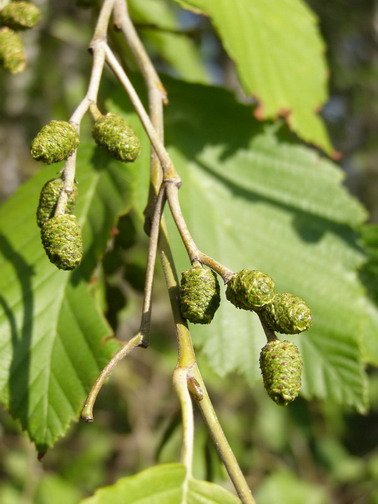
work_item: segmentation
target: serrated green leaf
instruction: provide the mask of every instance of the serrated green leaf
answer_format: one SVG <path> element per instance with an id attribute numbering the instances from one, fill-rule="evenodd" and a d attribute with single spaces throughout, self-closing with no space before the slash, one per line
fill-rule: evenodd
<path id="1" fill-rule="evenodd" d="M 106 487 L 97 491 L 94 496 L 81 501 L 82 504 L 107 504 L 111 502 L 114 504 L 180 504 L 185 501 L 188 504 L 236 504 L 240 503 L 239 499 L 221 487 L 211 483 L 190 479 L 186 487 L 185 468 L 182 464 L 167 464 L 165 465 L 155 466 L 133 476 L 120 479 L 112 486 Z"/>
<path id="2" fill-rule="evenodd" d="M 0 208 L 0 265 L 1 269 L 0 356 L 2 364 L 0 372 L 0 400 L 28 433 L 39 451 L 43 452 L 65 433 L 70 424 L 77 416 L 88 391 L 99 371 L 114 350 L 114 342 L 104 340 L 112 333 L 109 326 L 99 313 L 85 282 L 90 276 L 108 240 L 117 215 L 130 207 L 133 195 L 134 168 L 125 166 L 92 147 L 82 146 L 79 153 L 77 177 L 79 185 L 79 199 L 75 212 L 82 227 L 84 243 L 84 259 L 79 269 L 72 273 L 59 270 L 48 261 L 40 242 L 39 229 L 36 224 L 35 213 L 41 188 L 45 181 L 56 176 L 57 166 L 44 168 L 22 187 Z"/>
<path id="3" fill-rule="evenodd" d="M 378 348 L 378 336 L 373 331 L 375 320 L 378 316 L 376 308 L 368 304 L 357 270 L 366 259 L 353 229 L 366 219 L 366 212 L 358 202 L 350 196 L 342 184 L 343 174 L 339 168 L 310 149 L 287 143 L 274 130 L 251 119 L 248 107 L 237 104 L 229 93 L 216 88 L 183 84 L 166 80 L 170 103 L 166 113 L 166 136 L 170 151 L 183 182 L 180 195 L 184 215 L 195 240 L 201 249 L 235 271 L 245 268 L 257 268 L 273 276 L 279 292 L 291 292 L 305 299 L 313 311 L 315 323 L 310 331 L 291 339 L 299 344 L 304 358 L 303 392 L 308 396 L 327 398 L 363 409 L 365 405 L 365 377 L 360 359 L 360 342 L 369 342 L 369 348 Z M 265 338 L 255 314 L 236 309 L 224 298 L 211 326 L 190 326 L 196 345 L 202 347 L 213 367 L 220 375 L 235 371 L 243 374 L 251 384 L 260 378 L 259 353 Z M 189 262 L 177 232 L 173 231 L 174 250 L 179 269 L 187 269 Z"/>
<path id="4" fill-rule="evenodd" d="M 370 316 L 363 328 L 363 332 L 366 336 L 362 339 L 362 348 L 363 358 L 366 363 L 378 366 L 378 339 L 377 335 L 378 321 L 378 313 L 377 309 L 378 303 L 378 225 L 364 225 L 360 231 L 362 244 L 367 253 L 367 259 L 360 271 L 360 277 L 367 291 L 369 299 L 363 301 L 365 309 L 370 312 Z"/>
<path id="5" fill-rule="evenodd" d="M 257 98 L 259 106 L 255 113 L 259 119 L 275 118 L 280 115 L 285 117 L 291 129 L 304 140 L 316 144 L 330 154 L 332 149 L 325 127 L 317 112 L 327 100 L 327 69 L 324 56 L 325 48 L 319 33 L 316 17 L 301 0 L 283 0 L 279 2 L 272 2 L 268 0 L 232 0 L 174 0 L 182 6 L 198 12 L 208 14 L 219 34 L 225 48 L 231 58 L 235 61 L 240 78 L 246 92 Z"/>

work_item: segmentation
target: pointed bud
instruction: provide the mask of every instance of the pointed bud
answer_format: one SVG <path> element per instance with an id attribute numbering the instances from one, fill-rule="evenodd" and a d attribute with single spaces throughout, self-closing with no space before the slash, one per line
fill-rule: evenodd
<path id="1" fill-rule="evenodd" d="M 207 324 L 211 322 L 220 303 L 220 289 L 216 274 L 210 269 L 199 267 L 195 267 L 182 273 L 180 290 L 181 302 L 181 308 L 182 316 L 187 319 L 192 323 Z"/>
<path id="2" fill-rule="evenodd" d="M 60 269 L 67 270 L 75 269 L 81 262 L 83 251 L 83 247 L 80 227 L 74 215 L 61 215 L 52 218 L 45 223 L 41 230 L 41 237 L 43 246 L 50 261 Z"/>
<path id="3" fill-rule="evenodd" d="M 9 27 L 15 30 L 20 30 L 29 29 L 35 26 L 41 18 L 41 12 L 37 6 L 29 2 L 20 1 L 16 1 L 7 4 L 0 10 L 0 23 Z"/>
<path id="4" fill-rule="evenodd" d="M 273 340 L 266 344 L 262 349 L 260 355 L 260 367 L 262 374 L 265 388 L 269 396 L 279 405 L 286 405 L 297 397 L 299 393 L 301 385 L 301 374 L 303 365 L 301 356 L 297 347 L 292 343 L 288 341 Z"/>
<path id="5" fill-rule="evenodd" d="M 312 323 L 312 317 L 311 310 L 301 298 L 289 293 L 285 293 L 283 294 L 276 294 L 271 302 L 263 307 L 260 313 L 261 316 L 268 326 L 275 331 L 286 334 L 294 334 L 302 332 L 310 328 Z"/>
<path id="6" fill-rule="evenodd" d="M 17 74 L 25 70 L 26 64 L 26 58 L 23 44 L 20 35 L 7 27 L 2 27 L 0 30 L 0 61 L 5 70 L 13 74 Z"/>
<path id="7" fill-rule="evenodd" d="M 34 159 L 49 164 L 55 163 L 67 159 L 75 150 L 78 146 L 80 142 L 78 134 L 74 126 L 66 121 L 57 120 L 53 120 L 42 128 L 35 138 L 33 140 L 31 146 L 31 154 Z"/>
<path id="8" fill-rule="evenodd" d="M 101 116 L 96 120 L 92 130 L 93 137 L 98 145 L 106 149 L 111 156 L 121 161 L 125 161 L 130 162 L 135 160 L 140 151 L 140 143 L 139 139 L 128 122 L 120 116 L 112 113 L 109 113 L 104 116 Z"/>
<path id="9" fill-rule="evenodd" d="M 270 302 L 274 295 L 274 291 L 275 285 L 273 280 L 267 275 L 257 270 L 241 270 L 233 276 L 227 285 L 226 298 L 238 308 L 249 310 L 255 310 Z"/>
<path id="10" fill-rule="evenodd" d="M 39 204 L 37 210 L 37 223 L 39 227 L 43 226 L 45 222 L 53 217 L 58 199 L 63 188 L 64 184 L 63 180 L 60 178 L 56 178 L 45 183 L 41 190 Z M 76 183 L 72 191 L 68 196 L 65 214 L 72 214 L 74 209 L 78 193 Z"/>

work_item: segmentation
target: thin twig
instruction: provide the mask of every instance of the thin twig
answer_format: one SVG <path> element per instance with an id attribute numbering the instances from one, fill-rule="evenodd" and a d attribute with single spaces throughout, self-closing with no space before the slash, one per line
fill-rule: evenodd
<path id="1" fill-rule="evenodd" d="M 143 306 L 139 333 L 120 349 L 112 358 L 101 372 L 90 392 L 88 396 L 82 411 L 81 416 L 86 422 L 93 422 L 93 409 L 95 401 L 105 381 L 119 361 L 126 357 L 132 350 L 138 346 L 146 348 L 149 343 L 149 336 L 151 317 L 151 312 L 152 290 L 155 264 L 159 235 L 160 222 L 165 202 L 165 187 L 162 185 L 157 201 L 154 214 L 149 242 L 144 292 Z"/>
<path id="2" fill-rule="evenodd" d="M 181 462 L 186 466 L 186 475 L 185 482 L 187 488 L 188 481 L 192 475 L 194 436 L 194 419 L 192 399 L 189 393 L 187 384 L 188 374 L 188 368 L 177 367 L 173 374 L 173 383 L 180 402 L 182 418 L 182 427 L 183 435 L 181 453 Z"/>
<path id="3" fill-rule="evenodd" d="M 170 184 L 167 188 L 167 197 L 171 212 L 183 242 L 187 250 L 191 263 L 197 261 L 208 266 L 218 273 L 223 279 L 226 284 L 234 274 L 231 270 L 214 259 L 200 251 L 194 241 L 189 230 L 182 212 L 179 200 L 178 193 L 179 188 L 173 184 Z"/>
<path id="4" fill-rule="evenodd" d="M 151 320 L 151 311 L 152 291 L 157 250 L 158 244 L 160 224 L 166 198 L 165 197 L 165 186 L 162 185 L 158 196 L 153 217 L 149 242 L 146 273 L 143 304 L 141 324 L 139 332 L 143 335 L 143 340 L 141 346 L 146 348 L 149 344 L 149 336 Z"/>
<path id="5" fill-rule="evenodd" d="M 171 179 L 180 182 L 180 179 L 171 160 L 169 155 L 159 137 L 140 99 L 126 73 L 109 47 L 107 45 L 106 50 L 106 60 L 112 70 L 118 79 L 128 95 L 130 100 L 140 119 L 156 153 L 159 158 L 164 174 L 164 179 Z"/>
<path id="6" fill-rule="evenodd" d="M 81 413 L 81 418 L 87 422 L 93 422 L 93 408 L 97 397 L 104 383 L 118 362 L 124 358 L 133 351 L 136 347 L 141 346 L 143 339 L 143 334 L 138 333 L 116 353 L 101 372 L 88 395 Z"/>
<path id="7" fill-rule="evenodd" d="M 261 324 L 266 336 L 268 342 L 272 341 L 277 340 L 277 337 L 273 329 L 271 329 L 261 316 L 259 312 L 258 311 L 256 312 L 259 318 Z"/>
<path id="8" fill-rule="evenodd" d="M 91 74 L 86 95 L 77 107 L 71 116 L 69 121 L 75 128 L 78 134 L 80 134 L 80 127 L 82 119 L 92 103 L 96 103 L 101 79 L 105 61 L 105 51 L 107 35 L 107 29 L 114 4 L 116 0 L 105 0 L 103 5 L 100 11 L 94 34 L 90 43 L 89 48 L 93 54 L 93 58 Z M 63 178 L 63 188 L 59 196 L 54 215 L 64 215 L 69 196 L 74 188 L 76 168 L 76 154 L 76 150 L 67 160 L 62 170 Z"/>
<path id="9" fill-rule="evenodd" d="M 220 424 L 198 367 L 197 364 L 192 368 L 193 375 L 198 382 L 203 395 L 203 399 L 196 402 L 201 412 L 220 457 L 224 464 L 232 481 L 240 499 L 243 504 L 256 504 L 251 491 L 247 483 L 234 454 L 231 448 Z"/>
<path id="10" fill-rule="evenodd" d="M 196 381 L 200 393 L 193 395 L 199 403 L 204 419 L 217 448 L 220 456 L 226 467 L 243 504 L 255 504 L 254 500 L 236 459 L 229 445 L 217 418 L 196 363 L 196 359 L 189 330 L 186 322 L 181 315 L 179 293 L 179 282 L 169 242 L 164 219 L 162 217 L 159 243 L 160 257 L 171 303 L 175 323 L 179 356 L 177 369 L 175 373 L 185 374 L 188 381 L 192 378 Z M 144 73 L 143 67 L 145 63 L 144 54 L 139 52 L 138 37 L 134 29 L 127 39 L 142 72 L 145 78 L 148 90 L 150 112 L 152 123 L 159 136 L 160 140 L 163 144 L 163 108 L 162 97 L 159 89 L 155 89 L 156 81 L 151 76 L 153 72 Z M 156 157 L 152 154 L 151 163 L 151 180 L 149 204 L 145 212 L 147 217 L 149 212 L 149 208 L 154 201 L 153 197 L 157 192 L 161 182 L 161 168 Z M 180 229 L 188 229 L 182 216 L 177 194 L 178 188 L 175 184 L 168 184 L 166 188 L 167 192 L 175 195 L 169 199 L 177 211 L 176 216 L 180 215 L 185 226 Z M 213 266 L 217 266 L 216 261 L 199 252 L 191 238 L 192 249 L 198 251 L 200 256 L 198 259 L 211 267 L 210 262 L 214 261 Z M 232 272 L 221 265 L 218 266 L 219 273 L 229 279 L 228 275 L 232 276 Z M 196 376 L 192 375 L 192 368 L 196 369 Z M 147 58 L 147 65 L 152 67 L 152 63 Z M 117 20 L 122 24 L 122 16 Z M 185 438 L 185 431 L 182 437 Z"/>
<path id="11" fill-rule="evenodd" d="M 115 5 L 114 10 L 114 22 L 117 29 L 121 30 L 132 53 L 138 65 L 145 82 L 148 94 L 149 116 L 161 142 L 164 143 L 163 106 L 168 103 L 167 93 L 140 39 L 129 14 L 126 1 L 122 0 L 118 0 Z M 144 211 L 145 219 L 144 229 L 148 235 L 150 231 L 152 217 L 156 203 L 157 194 L 162 182 L 162 171 L 159 159 L 153 147 L 151 150 L 150 173 L 150 183 L 148 201 Z"/>
<path id="12" fill-rule="evenodd" d="M 149 92 L 153 90 L 159 92 L 161 100 L 164 104 L 168 104 L 167 93 L 140 39 L 139 38 L 128 12 L 127 2 L 124 0 L 116 0 L 114 8 L 114 24 L 117 29 L 121 30 L 134 57 L 137 62 L 146 84 Z"/>

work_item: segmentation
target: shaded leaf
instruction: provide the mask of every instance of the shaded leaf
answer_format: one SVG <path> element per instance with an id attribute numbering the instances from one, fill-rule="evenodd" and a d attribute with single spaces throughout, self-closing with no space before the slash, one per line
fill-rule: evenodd
<path id="1" fill-rule="evenodd" d="M 330 154 L 332 148 L 325 127 L 317 112 L 327 100 L 327 69 L 324 57 L 325 48 L 318 29 L 316 17 L 301 0 L 285 0 L 278 2 L 272 2 L 268 0 L 235 0 L 231 3 L 227 0 L 174 0 L 183 7 L 209 15 L 230 57 L 235 61 L 240 79 L 246 92 L 258 98 L 259 106 L 255 113 L 259 119 L 275 118 L 280 115 L 285 117 L 291 129 L 304 140 L 316 144 Z"/>
<path id="2" fill-rule="evenodd" d="M 0 372 L 0 400 L 26 431 L 42 453 L 65 433 L 69 425 L 78 415 L 89 388 L 114 349 L 114 343 L 105 340 L 112 332 L 98 311 L 85 282 L 90 277 L 97 262 L 104 249 L 117 215 L 130 207 L 133 194 L 133 170 L 116 161 L 109 160 L 108 156 L 91 147 L 81 147 L 78 159 L 79 200 L 75 212 L 82 227 L 84 243 L 84 259 L 79 269 L 72 273 L 59 270 L 48 261 L 40 242 L 39 230 L 35 221 L 35 213 L 41 188 L 45 181 L 56 176 L 56 166 L 43 169 L 17 191 L 0 209 L 0 265 L 1 269 L 0 356 L 2 364 Z"/>
<path id="3" fill-rule="evenodd" d="M 342 185 L 343 175 L 339 168 L 310 149 L 286 143 L 274 129 L 251 120 L 248 107 L 236 103 L 229 93 L 216 88 L 181 84 L 167 79 L 170 102 L 166 112 L 166 136 L 170 151 L 183 182 L 180 194 L 184 215 L 195 240 L 201 249 L 235 271 L 245 268 L 257 268 L 272 276 L 279 292 L 291 292 L 305 299 L 314 313 L 313 329 L 301 335 L 287 338 L 299 344 L 304 360 L 303 391 L 306 395 L 327 398 L 363 409 L 365 405 L 365 377 L 360 359 L 360 343 L 371 338 L 377 347 L 377 334 L 373 334 L 374 319 L 377 315 L 376 307 L 369 308 L 357 271 L 366 258 L 353 229 L 366 218 L 366 212 Z M 254 314 L 235 309 L 224 297 L 211 325 L 202 327 L 192 325 L 191 329 L 196 345 L 202 347 L 214 369 L 222 375 L 234 371 L 243 374 L 251 384 L 260 378 L 259 353 L 265 339 L 258 320 Z M 176 230 L 171 235 L 179 270 L 187 269 L 189 262 Z"/>
<path id="4" fill-rule="evenodd" d="M 190 479 L 186 489 L 185 468 L 182 464 L 167 464 L 165 465 L 155 466 L 133 476 L 119 479 L 113 486 L 106 487 L 97 491 L 92 497 L 82 500 L 82 504 L 107 504 L 111 502 L 115 504 L 179 504 L 186 498 L 185 503 L 190 504 L 237 504 L 241 501 L 224 489 L 212 483 Z"/>
<path id="5" fill-rule="evenodd" d="M 366 225 L 361 228 L 361 242 L 367 253 L 367 259 L 360 271 L 360 277 L 367 290 L 369 299 L 364 301 L 365 308 L 371 314 L 364 327 L 364 331 L 367 335 L 362 341 L 362 348 L 364 361 L 373 365 L 378 365 L 378 339 L 377 335 L 378 321 L 378 313 L 377 309 L 378 301 L 378 225 Z"/>

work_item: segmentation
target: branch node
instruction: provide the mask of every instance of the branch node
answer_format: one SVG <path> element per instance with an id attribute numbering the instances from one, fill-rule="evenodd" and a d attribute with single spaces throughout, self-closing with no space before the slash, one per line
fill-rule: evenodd
<path id="1" fill-rule="evenodd" d="M 165 185 L 169 185 L 171 184 L 175 186 L 179 189 L 182 185 L 182 182 L 180 178 L 176 177 L 167 177 L 163 179 L 163 184 Z"/>

